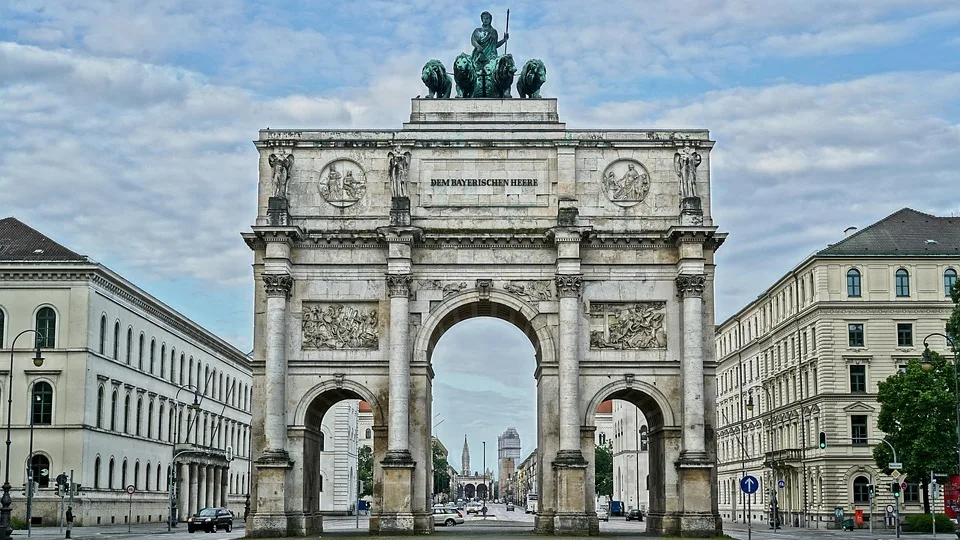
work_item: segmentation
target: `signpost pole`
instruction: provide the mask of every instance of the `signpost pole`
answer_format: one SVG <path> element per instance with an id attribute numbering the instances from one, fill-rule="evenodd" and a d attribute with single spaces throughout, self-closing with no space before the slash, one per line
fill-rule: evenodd
<path id="1" fill-rule="evenodd" d="M 70 539 L 72 530 L 73 520 L 73 513 L 72 509 L 74 501 L 74 493 L 75 489 L 74 480 L 74 470 L 71 468 L 69 480 L 70 498 L 68 506 L 67 519 L 67 529 L 65 538 Z"/>
<path id="2" fill-rule="evenodd" d="M 131 484 L 126 487 L 126 491 L 129 497 L 128 514 L 128 533 L 131 532 L 132 522 L 132 501 L 133 495 L 136 490 L 135 486 Z"/>

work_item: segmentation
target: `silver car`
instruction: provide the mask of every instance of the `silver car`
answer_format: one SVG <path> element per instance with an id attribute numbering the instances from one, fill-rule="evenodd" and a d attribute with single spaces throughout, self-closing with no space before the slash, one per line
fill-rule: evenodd
<path id="1" fill-rule="evenodd" d="M 434 506 L 433 511 L 434 522 L 435 526 L 451 526 L 464 523 L 464 519 L 462 513 L 456 509 L 435 507 Z"/>

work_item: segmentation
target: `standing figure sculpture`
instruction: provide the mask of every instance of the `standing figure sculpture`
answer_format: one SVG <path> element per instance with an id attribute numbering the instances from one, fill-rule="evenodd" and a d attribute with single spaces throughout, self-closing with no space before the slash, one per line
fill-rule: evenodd
<path id="1" fill-rule="evenodd" d="M 676 172 L 680 181 L 680 189 L 681 197 L 684 199 L 697 197 L 696 188 L 696 170 L 702 160 L 701 156 L 694 148 L 688 147 L 684 147 L 675 153 L 675 158 L 674 160 Z"/>
<path id="2" fill-rule="evenodd" d="M 401 147 L 398 146 L 392 151 L 388 153 L 388 169 L 391 186 L 392 198 L 408 197 L 406 188 L 411 156 L 411 152 L 403 152 Z"/>
<path id="3" fill-rule="evenodd" d="M 287 186 L 294 158 L 293 154 L 285 155 L 271 154 L 268 158 L 268 162 L 272 170 L 272 177 L 274 184 L 274 197 L 281 198 L 286 198 Z"/>
<path id="4" fill-rule="evenodd" d="M 499 35 L 497 30 L 492 27 L 492 16 L 488 11 L 484 11 L 481 15 L 481 19 L 482 25 L 474 30 L 471 37 L 471 42 L 474 48 L 472 55 L 475 65 L 481 68 L 491 60 L 497 56 L 497 50 L 500 46 L 504 45 L 509 38 L 509 33 L 505 32 L 502 40 L 499 40 Z"/>

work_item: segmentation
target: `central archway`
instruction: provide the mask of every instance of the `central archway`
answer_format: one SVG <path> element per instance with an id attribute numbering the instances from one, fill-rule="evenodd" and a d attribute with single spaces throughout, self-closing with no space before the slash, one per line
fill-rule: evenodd
<path id="1" fill-rule="evenodd" d="M 481 290 L 452 294 L 435 306 L 418 330 L 413 352 L 414 362 L 430 366 L 429 372 L 432 381 L 434 372 L 432 367 L 434 352 L 441 338 L 446 332 L 459 323 L 480 317 L 492 317 L 509 323 L 518 329 L 526 336 L 533 348 L 535 361 L 532 372 L 536 385 L 536 433 L 535 445 L 539 471 L 543 471 L 542 463 L 549 463 L 556 451 L 556 444 L 550 442 L 550 433 L 555 439 L 559 429 L 556 415 L 543 414 L 545 406 L 556 411 L 555 385 L 552 393 L 544 388 L 545 380 L 548 386 L 556 384 L 555 351 L 554 338 L 549 329 L 552 313 L 540 311 L 525 300 L 500 291 L 485 291 Z M 553 482 L 549 477 L 539 473 L 531 489 L 547 504 L 542 503 L 535 528 L 542 528 L 541 522 L 552 521 Z M 433 387 L 431 383 L 430 388 L 428 418 L 433 416 Z M 427 479 L 432 482 L 433 475 L 432 462 Z M 432 491 L 432 483 L 426 489 L 428 496 Z"/>

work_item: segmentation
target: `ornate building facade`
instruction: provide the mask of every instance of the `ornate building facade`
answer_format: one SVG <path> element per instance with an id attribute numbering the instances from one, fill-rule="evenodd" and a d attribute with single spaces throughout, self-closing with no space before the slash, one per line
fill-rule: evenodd
<path id="1" fill-rule="evenodd" d="M 324 416 L 320 428 L 321 444 L 319 464 L 320 468 L 320 510 L 325 514 L 336 514 L 340 515 L 352 513 L 357 505 L 359 489 L 357 465 L 358 461 L 358 451 L 360 443 L 359 400 L 344 400 L 331 407 Z"/>
<path id="2" fill-rule="evenodd" d="M 833 527 L 835 506 L 850 514 L 857 509 L 868 510 L 867 485 L 878 485 L 876 508 L 895 502 L 889 491 L 890 471 L 875 467 L 872 451 L 884 434 L 877 430 L 877 384 L 921 356 L 925 336 L 943 331 L 953 305 L 948 293 L 960 270 L 960 219 L 933 216 L 905 208 L 859 231 L 848 229 L 849 236 L 799 262 L 754 301 L 717 326 L 715 344 L 721 362 L 718 374 L 717 403 L 720 511 L 725 520 L 746 520 L 748 502 L 752 519 L 767 522 L 774 494 L 783 524 L 813 527 Z M 922 512 L 921 497 L 915 479 L 908 479 L 900 513 Z M 749 499 L 739 490 L 739 479 L 748 473 L 760 479 L 762 488 Z M 950 350 L 942 336 L 928 339 L 931 349 L 941 352 Z M 826 434 L 826 449 L 819 448 L 819 432 Z"/>
<path id="3" fill-rule="evenodd" d="M 170 515 L 168 504 L 170 468 L 176 452 L 174 475 L 175 514 L 182 520 L 203 506 L 226 506 L 242 517 L 249 486 L 251 367 L 246 355 L 106 267 L 55 242 L 14 218 L 0 219 L 0 358 L 6 358 L 0 377 L 0 417 L 5 417 L 8 397 L 12 398 L 11 484 L 22 486 L 29 467 L 40 489 L 33 502 L 33 515 L 44 524 L 57 523 L 59 500 L 54 479 L 63 472 L 81 487 L 72 507 L 77 525 L 126 524 L 130 499 L 124 488 L 134 486 L 132 520 L 136 523 L 166 521 Z M 24 520 L 25 506 L 22 491 L 14 491 L 14 516 Z M 31 362 L 32 348 L 39 333 L 44 361 L 40 367 Z M 12 378 L 12 395 L 6 396 Z M 5 363 L 13 356 L 12 368 Z"/>
<path id="4" fill-rule="evenodd" d="M 613 456 L 613 494 L 612 499 L 620 501 L 624 510 L 639 508 L 645 512 L 648 508 L 649 464 L 649 431 L 645 417 L 639 409 L 631 403 L 620 400 L 612 400 L 612 425 L 613 431 L 612 448 Z"/>

